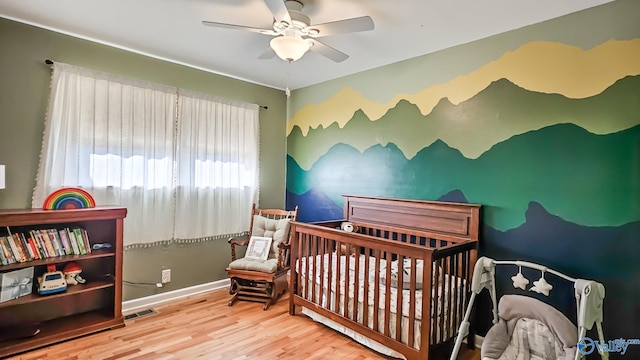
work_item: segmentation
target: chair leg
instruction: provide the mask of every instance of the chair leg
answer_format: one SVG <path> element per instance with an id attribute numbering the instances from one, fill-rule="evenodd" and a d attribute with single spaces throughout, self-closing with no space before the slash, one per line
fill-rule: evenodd
<path id="1" fill-rule="evenodd" d="M 237 293 L 235 293 L 228 303 L 228 306 L 232 306 L 235 302 L 237 302 L 239 294 Z"/>
<path id="2" fill-rule="evenodd" d="M 230 281 L 229 291 L 229 295 L 233 295 L 236 294 L 238 288 L 238 284 L 236 279 L 235 278 L 231 278 Z"/>
<path id="3" fill-rule="evenodd" d="M 265 302 L 265 306 L 264 304 L 263 310 L 267 310 L 271 304 L 275 303 L 276 297 L 277 297 L 276 292 L 276 288 L 273 283 L 268 283 L 267 289 L 266 290 L 269 297 L 264 300 Z"/>

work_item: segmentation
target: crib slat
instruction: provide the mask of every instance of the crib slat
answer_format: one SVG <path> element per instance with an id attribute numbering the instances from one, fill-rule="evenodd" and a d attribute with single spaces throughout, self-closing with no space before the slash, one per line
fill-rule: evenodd
<path id="1" fill-rule="evenodd" d="M 334 256 L 330 253 L 328 257 L 328 262 L 327 273 L 328 271 L 327 279 L 328 283 L 327 298 L 327 307 L 333 311 L 337 311 L 335 299 L 332 299 L 332 286 L 334 279 L 334 270 L 333 272 L 334 267 L 333 262 Z M 331 253 L 336 245 L 336 242 L 330 239 L 329 244 L 329 250 Z"/>
<path id="2" fill-rule="evenodd" d="M 379 315 L 380 293 L 380 288 L 381 284 L 380 279 L 380 269 L 381 259 L 380 255 L 381 255 L 379 250 L 374 250 L 375 262 L 375 270 L 374 279 L 375 277 L 374 286 L 374 294 L 373 298 L 374 302 L 373 309 L 373 328 L 375 331 L 379 331 Z"/>
<path id="3" fill-rule="evenodd" d="M 336 280 L 335 303 L 335 312 L 338 314 L 341 314 L 340 303 L 341 286 L 342 280 L 341 259 L 339 251 L 340 251 L 342 244 L 339 240 L 337 243 L 337 250 L 338 252 L 336 258 L 336 274 L 335 272 Z"/>
<path id="4" fill-rule="evenodd" d="M 306 267 L 310 266 L 309 265 L 309 261 L 304 255 L 304 249 L 307 245 L 307 238 L 311 235 L 307 234 L 300 234 L 300 240 L 298 248 L 298 259 L 302 259 L 306 261 Z M 304 297 L 303 287 L 302 281 L 298 281 L 298 292 Z M 308 278 L 304 275 L 303 271 L 307 271 L 301 267 L 298 271 L 298 274 L 302 274 L 302 276 L 306 282 Z M 304 288 L 308 287 L 305 283 Z M 302 266 L 302 263 L 299 265 Z"/>
<path id="5" fill-rule="evenodd" d="M 365 326 L 368 326 L 368 322 L 369 308 L 368 310 L 369 302 L 369 290 L 370 286 L 369 282 L 370 276 L 370 248 L 364 248 L 364 276 L 363 283 L 364 281 L 363 298 L 362 321 L 361 323 Z"/>
<path id="6" fill-rule="evenodd" d="M 444 318 L 445 310 L 446 302 L 445 304 L 446 296 L 445 296 L 447 281 L 447 275 L 446 271 L 448 264 L 445 259 L 442 259 L 442 273 L 443 279 L 439 287 L 439 295 L 438 299 L 440 312 L 439 310 L 438 323 L 439 323 L 438 332 L 438 343 L 443 342 L 444 340 L 444 325 L 445 327 Z"/>
<path id="7" fill-rule="evenodd" d="M 435 285 L 432 285 L 434 297 L 431 302 L 432 303 L 431 316 L 431 322 L 433 325 L 431 331 L 431 343 L 438 344 L 438 321 L 439 317 L 438 310 L 442 284 L 441 277 L 445 277 L 442 273 L 442 262 L 440 258 L 435 262 L 436 266 L 434 268 L 434 274 L 432 280 L 432 284 L 435 283 Z"/>
<path id="8" fill-rule="evenodd" d="M 311 296 L 312 286 L 308 285 L 313 283 L 310 275 L 315 262 L 315 260 L 312 256 L 311 251 L 311 244 L 315 235 L 311 235 L 306 239 L 308 240 L 305 247 L 305 258 L 308 259 L 307 266 L 305 270 L 305 276 L 308 282 L 306 288 L 306 298 L 311 300 Z"/>
<path id="9" fill-rule="evenodd" d="M 341 255 L 341 259 L 345 259 L 344 271 L 345 277 L 345 287 L 343 297 L 344 297 L 343 302 L 343 306 L 344 310 L 343 312 L 343 316 L 349 318 L 349 304 L 350 300 L 349 296 L 351 287 L 350 284 L 350 260 L 348 255 Z M 345 246 L 349 247 L 349 243 Z M 349 250 L 347 247 L 347 254 Z"/>
<path id="10" fill-rule="evenodd" d="M 319 248 L 320 250 L 317 256 L 319 260 L 320 269 L 318 274 L 316 275 L 320 277 L 320 282 L 318 298 L 318 304 L 322 306 L 324 305 L 322 300 L 326 298 L 325 293 L 325 260 L 324 262 L 326 251 L 326 243 L 329 241 L 324 237 L 320 237 L 320 244 Z"/>
<path id="11" fill-rule="evenodd" d="M 311 301 L 317 304 L 316 291 L 316 273 L 318 265 L 317 249 L 318 243 L 318 236 L 313 236 L 311 240 L 310 247 L 310 251 L 309 258 L 312 259 L 313 264 L 307 268 L 310 270 L 308 279 L 310 280 L 311 296 Z"/>
<path id="12" fill-rule="evenodd" d="M 388 337 L 389 336 L 390 320 L 391 312 L 390 312 L 391 276 L 391 254 L 385 252 L 386 262 L 386 271 L 385 292 L 385 296 L 384 319 L 384 335 Z"/>
<path id="13" fill-rule="evenodd" d="M 401 342 L 401 334 L 402 314 L 402 310 L 403 304 L 402 300 L 403 295 L 404 273 L 404 256 L 400 255 L 398 257 L 398 270 L 397 268 L 398 276 L 397 283 L 396 290 L 397 288 L 396 311 L 396 340 Z"/>
<path id="14" fill-rule="evenodd" d="M 358 322 L 358 318 L 357 316 L 358 312 L 359 300 L 360 278 L 360 261 L 359 257 L 360 251 L 358 246 L 354 245 L 353 246 L 355 249 L 352 256 L 351 247 L 350 246 L 347 256 L 349 260 L 353 259 L 355 263 L 354 278 L 353 286 L 354 290 L 353 303 L 353 308 L 352 315 L 351 319 Z"/>
<path id="15" fill-rule="evenodd" d="M 410 277 L 411 285 L 409 305 L 409 318 L 408 341 L 408 345 L 412 347 L 417 347 L 417 344 L 415 342 L 415 316 L 416 308 L 415 310 L 416 301 L 417 261 L 414 256 L 411 260 L 411 270 Z"/>
<path id="16" fill-rule="evenodd" d="M 448 305 L 446 327 L 445 338 L 448 338 L 450 330 L 453 328 L 453 322 L 455 319 L 455 304 L 456 296 L 455 287 L 457 279 L 456 275 L 457 273 L 456 259 L 455 255 L 449 255 L 450 264 L 450 268 Z"/>

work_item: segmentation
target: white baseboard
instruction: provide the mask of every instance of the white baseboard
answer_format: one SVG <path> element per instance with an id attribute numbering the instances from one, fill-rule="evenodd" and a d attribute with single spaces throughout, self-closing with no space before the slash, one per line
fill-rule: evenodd
<path id="1" fill-rule="evenodd" d="M 481 348 L 484 338 L 484 337 L 478 335 L 474 335 L 475 337 L 475 347 L 479 349 Z"/>
<path id="2" fill-rule="evenodd" d="M 230 283 L 229 278 L 216 281 L 171 291 L 163 293 L 126 301 L 123 301 L 122 306 L 122 312 L 126 313 L 145 308 L 145 309 L 156 305 L 190 296 L 228 287 Z"/>

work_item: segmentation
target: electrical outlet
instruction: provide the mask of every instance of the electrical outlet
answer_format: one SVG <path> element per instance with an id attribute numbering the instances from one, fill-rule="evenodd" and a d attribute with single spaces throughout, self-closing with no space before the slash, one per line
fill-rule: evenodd
<path id="1" fill-rule="evenodd" d="M 171 269 L 163 269 L 162 272 L 162 284 L 165 284 L 170 282 L 171 280 Z"/>

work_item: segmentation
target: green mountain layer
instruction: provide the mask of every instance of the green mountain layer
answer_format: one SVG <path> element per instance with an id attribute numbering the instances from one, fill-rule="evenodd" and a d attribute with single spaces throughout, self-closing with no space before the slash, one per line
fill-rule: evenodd
<path id="1" fill-rule="evenodd" d="M 551 213 L 571 222 L 585 226 L 616 226 L 640 220 L 640 190 L 637 186 L 640 181 L 640 125 L 620 132 L 606 135 L 595 135 L 573 124 L 559 124 L 513 137 L 496 145 L 477 159 L 469 159 L 440 140 L 422 149 L 409 161 L 395 144 L 372 146 L 362 153 L 350 145 L 337 144 L 318 160 L 309 171 L 303 170 L 292 157 L 288 158 L 287 188 L 291 193 L 302 194 L 311 190 L 322 191 L 337 204 L 342 204 L 341 195 L 347 193 L 422 199 L 436 199 L 453 190 L 461 190 L 470 202 L 484 204 L 483 221 L 500 231 L 514 228 L 525 222 L 524 215 L 530 201 L 535 201 L 543 205 Z"/>
<path id="2" fill-rule="evenodd" d="M 378 120 L 372 121 L 361 111 L 356 111 L 350 121 L 342 129 L 335 123 L 326 128 L 320 127 L 312 130 L 304 137 L 299 127 L 294 127 L 288 138 L 288 154 L 304 169 L 308 169 L 333 146 L 339 143 L 348 144 L 362 152 L 376 144 L 385 145 L 392 142 L 409 158 L 413 158 L 419 150 L 442 138 L 452 147 L 458 149 L 468 158 L 477 158 L 496 144 L 506 140 L 514 134 L 520 134 L 561 123 L 585 123 L 597 133 L 602 134 L 614 124 L 623 129 L 640 124 L 640 76 L 629 76 L 620 80 L 599 95 L 582 99 L 570 99 L 558 94 L 549 94 L 527 91 L 504 79 L 496 81 L 472 98 L 455 106 L 444 98 L 427 117 L 422 115 L 416 106 L 406 101 L 401 101 Z"/>

